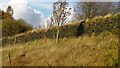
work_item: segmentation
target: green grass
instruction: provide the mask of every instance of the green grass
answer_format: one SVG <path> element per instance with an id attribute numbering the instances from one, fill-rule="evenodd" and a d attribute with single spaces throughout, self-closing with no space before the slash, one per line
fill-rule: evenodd
<path id="1" fill-rule="evenodd" d="M 87 35 L 81 36 L 83 37 L 75 38 L 76 37 L 70 38 L 63 38 L 59 40 L 59 43 L 55 43 L 55 39 L 42 39 L 29 42 L 28 42 L 24 44 L 19 44 L 8 46 L 8 45 L 3 47 L 2 53 L 3 53 L 2 57 L 3 61 L 2 65 L 5 66 L 9 66 L 8 53 L 11 52 L 12 66 L 50 66 L 48 65 L 53 66 L 113 66 L 118 64 L 118 36 L 115 35 L 109 32 L 105 32 L 95 36 L 97 35 L 92 34 L 91 36 Z M 24 57 L 21 55 L 25 54 L 26 56 Z"/>
<path id="2" fill-rule="evenodd" d="M 76 33 L 79 31 L 77 31 L 81 20 L 79 21 L 75 21 L 63 26 L 59 27 L 52 27 L 44 29 L 37 29 L 29 31 L 24 33 L 18 34 L 14 36 L 10 37 L 3 37 L 2 40 L 2 44 L 3 46 L 8 44 L 12 44 L 16 43 L 16 44 L 28 42 L 33 41 L 38 39 L 47 38 L 54 39 L 58 29 L 60 30 L 59 37 L 62 38 L 66 37 L 68 38 L 72 37 L 76 37 Z M 105 31 L 108 31 L 113 33 L 114 34 L 119 34 L 118 29 L 119 29 L 119 25 L 118 21 L 120 18 L 120 13 L 119 13 L 112 15 L 113 14 L 109 14 L 105 16 L 101 16 L 90 19 L 85 20 L 84 29 L 84 33 L 86 34 L 90 34 L 90 35 L 94 32 L 95 35 L 97 35 Z M 11 33 L 12 29 L 10 32 L 7 33 Z"/>

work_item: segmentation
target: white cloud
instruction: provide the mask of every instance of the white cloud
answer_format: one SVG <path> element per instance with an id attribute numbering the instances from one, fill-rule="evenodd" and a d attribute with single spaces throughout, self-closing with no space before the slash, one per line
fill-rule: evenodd
<path id="1" fill-rule="evenodd" d="M 0 2 L 0 9 L 5 10 L 5 9 L 7 5 L 8 4 L 4 3 Z"/>
<path id="2" fill-rule="evenodd" d="M 77 16 L 78 14 L 79 13 L 72 11 L 71 15 L 68 17 L 68 22 L 71 22 L 77 20 L 76 18 L 76 14 Z"/>
<path id="3" fill-rule="evenodd" d="M 72 7 L 70 11 L 69 8 L 71 7 L 67 7 L 66 11 L 68 12 L 69 10 L 71 14 L 67 17 L 67 20 L 66 25 L 68 23 L 76 20 L 76 17 L 74 17 L 78 14 L 75 12 L 74 11 Z M 51 23 L 51 17 L 54 15 L 49 15 L 45 24 L 44 25 L 45 28 L 49 27 Z"/>
<path id="4" fill-rule="evenodd" d="M 19 19 L 19 18 L 23 19 L 34 26 L 38 26 L 37 27 L 40 25 L 43 25 L 44 21 L 44 18 L 42 13 L 38 11 L 37 11 L 34 9 L 29 7 L 28 5 L 28 1 L 26 0 L 11 0 L 7 3 L 2 4 L 4 3 L 2 3 L 0 7 L 0 9 L 4 9 L 5 11 L 5 8 L 9 5 L 11 5 L 14 10 L 14 14 L 13 15 L 15 19 Z"/>

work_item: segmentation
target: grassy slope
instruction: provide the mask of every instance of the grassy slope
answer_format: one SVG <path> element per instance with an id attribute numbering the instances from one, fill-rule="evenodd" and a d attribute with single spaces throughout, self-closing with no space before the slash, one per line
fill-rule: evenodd
<path id="1" fill-rule="evenodd" d="M 53 42 L 56 40 L 52 39 L 43 39 L 30 42 L 29 42 L 25 44 L 18 44 L 14 46 L 10 46 L 10 47 L 7 46 L 3 48 L 3 64 L 4 66 L 9 65 L 8 58 L 8 53 L 10 50 L 11 48 L 11 51 L 12 65 L 19 66 L 17 65 L 28 66 L 37 66 L 42 65 L 49 66 L 47 65 L 58 66 L 70 66 L 70 65 L 74 66 L 78 65 L 79 66 L 103 66 L 110 65 L 108 66 L 114 65 L 118 63 L 118 46 L 117 48 L 118 41 L 118 37 L 115 35 L 108 32 L 105 32 L 97 36 L 94 35 L 94 34 L 90 36 L 86 35 L 83 36 L 78 38 L 66 38 L 60 39 L 60 42 L 58 43 Z M 27 55 L 24 57 L 21 55 L 23 54 Z"/>

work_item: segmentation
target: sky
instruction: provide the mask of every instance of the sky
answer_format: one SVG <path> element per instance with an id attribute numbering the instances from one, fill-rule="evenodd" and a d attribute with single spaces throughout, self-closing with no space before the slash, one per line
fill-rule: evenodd
<path id="1" fill-rule="evenodd" d="M 0 0 L 0 9 L 5 10 L 9 4 L 10 5 L 11 5 L 14 10 L 13 18 L 14 17 L 16 19 L 23 19 L 27 22 L 34 26 L 37 26 L 38 28 L 39 25 L 44 26 L 44 25 L 46 21 L 46 18 L 47 20 L 50 16 L 51 14 L 52 16 L 52 5 L 53 1 L 58 1 L 56 0 Z M 75 3 L 72 2 L 75 2 L 80 1 L 78 0 L 69 0 L 70 4 L 70 7 L 73 8 Z M 97 1 L 95 0 L 80 0 L 81 1 Z M 120 0 L 110 0 L 113 1 L 120 1 Z M 73 14 L 72 16 L 71 14 L 70 19 L 72 19 Z M 104 1 L 108 1 L 109 0 L 102 0 Z M 103 1 L 101 0 L 97 0 L 98 1 Z"/>
<path id="2" fill-rule="evenodd" d="M 23 19 L 28 23 L 29 23 L 34 26 L 37 26 L 38 28 L 39 25 L 44 26 L 44 24 L 48 18 L 49 17 L 52 15 L 52 9 L 53 1 L 51 0 L 0 0 L 0 9 L 1 9 L 5 11 L 6 11 L 7 6 L 10 5 L 11 5 L 14 11 L 13 17 L 16 19 Z M 73 7 L 73 3 L 72 5 L 69 6 Z"/>
<path id="3" fill-rule="evenodd" d="M 28 23 L 29 23 L 34 26 L 37 26 L 38 28 L 39 25 L 44 26 L 44 22 L 46 22 L 47 17 L 52 14 L 52 2 L 32 2 L 29 0 L 0 0 L 0 9 L 4 10 L 5 11 L 8 5 L 11 5 L 14 11 L 13 17 L 16 19 L 23 19 Z"/>

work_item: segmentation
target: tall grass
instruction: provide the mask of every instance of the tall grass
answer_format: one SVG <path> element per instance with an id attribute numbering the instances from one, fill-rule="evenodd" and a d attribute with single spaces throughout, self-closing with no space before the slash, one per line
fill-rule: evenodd
<path id="1" fill-rule="evenodd" d="M 48 38 L 54 39 L 56 35 L 55 34 L 57 33 L 57 29 L 60 29 L 60 38 L 62 38 L 67 37 L 67 38 L 71 37 L 75 37 L 77 32 L 78 26 L 79 28 L 80 21 L 76 21 L 74 24 L 74 22 L 70 24 L 63 26 L 60 27 L 62 28 L 58 27 L 53 27 L 45 29 L 39 29 L 26 32 L 21 34 L 15 35 L 15 37 L 9 37 L 11 38 L 6 37 L 2 38 L 3 42 L 3 45 L 8 44 L 13 44 L 14 42 L 14 40 L 17 44 L 21 43 L 25 43 L 31 41 L 33 41 L 37 39 Z M 120 14 L 117 14 L 113 15 L 109 14 L 105 16 L 96 17 L 91 19 L 87 19 L 84 26 L 85 28 L 85 34 L 87 34 L 91 35 L 93 33 L 96 35 L 98 35 L 102 33 L 103 32 L 108 31 L 114 33 L 112 34 L 117 34 L 117 35 L 119 34 L 118 29 L 119 29 L 119 25 L 118 21 L 120 18 Z"/>
<path id="2" fill-rule="evenodd" d="M 8 53 L 10 48 L 11 48 L 11 52 L 12 66 L 50 66 L 48 65 L 53 66 L 113 66 L 118 65 L 118 45 L 119 41 L 118 40 L 118 36 L 115 35 L 110 32 L 105 32 L 96 36 L 93 33 L 91 36 L 87 35 L 87 34 L 81 37 L 77 38 L 61 38 L 59 43 L 55 43 L 55 39 L 47 39 L 49 38 L 37 40 L 25 43 L 26 44 L 17 44 L 13 46 L 12 45 L 9 47 L 7 46 L 3 48 L 3 56 L 2 54 L 3 60 L 3 66 L 8 66 L 9 64 L 8 57 L 7 53 Z M 26 56 L 21 56 L 24 55 Z"/>

